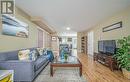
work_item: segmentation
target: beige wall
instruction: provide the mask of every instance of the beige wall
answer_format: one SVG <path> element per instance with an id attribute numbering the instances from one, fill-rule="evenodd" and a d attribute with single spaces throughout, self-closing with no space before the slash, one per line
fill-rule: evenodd
<path id="1" fill-rule="evenodd" d="M 40 28 L 41 27 L 36 27 L 39 29 L 43 32 L 43 48 L 51 48 L 51 34 L 46 31 L 45 30 Z"/>
<path id="2" fill-rule="evenodd" d="M 59 41 L 57 33 L 53 33 L 52 35 L 51 33 L 51 36 L 56 37 L 57 40 L 55 41 L 51 41 L 51 49 L 52 49 L 55 56 L 58 56 L 59 54 Z"/>
<path id="3" fill-rule="evenodd" d="M 37 36 L 38 32 L 37 34 L 38 31 L 36 27 L 37 27 L 37 26 L 28 20 L 26 16 L 21 14 L 18 9 L 16 9 L 15 16 L 16 18 L 22 21 L 27 23 L 29 26 L 29 38 L 23 38 L 11 36 L 3 35 L 1 34 L 2 30 L 2 23 L 0 18 L 0 52 L 8 51 L 22 49 L 20 48 L 25 48 L 36 47 L 37 45 L 37 38 L 38 34 Z"/>
<path id="4" fill-rule="evenodd" d="M 51 41 L 51 47 L 53 51 L 59 51 L 59 41 L 57 33 L 55 33 L 50 36 L 56 37 L 56 41 Z"/>
<path id="5" fill-rule="evenodd" d="M 43 48 L 51 48 L 51 34 L 47 33 L 49 32 L 43 31 Z"/>
<path id="6" fill-rule="evenodd" d="M 28 24 L 29 26 L 29 38 L 24 38 L 16 37 L 12 36 L 2 35 L 2 23 L 0 18 L 0 52 L 10 51 L 15 50 L 26 48 L 37 47 L 38 45 L 38 40 L 37 42 L 38 38 L 38 29 L 41 29 L 43 32 L 43 48 L 51 48 L 51 34 L 50 34 L 44 30 L 42 29 L 41 28 L 30 21 L 30 16 L 29 16 L 24 12 L 20 9 L 18 8 L 16 8 L 15 13 L 15 17 L 20 20 Z M 0 17 L 1 19 L 1 15 L 0 13 Z"/>
<path id="7" fill-rule="evenodd" d="M 85 32 L 84 35 L 88 34 L 87 33 L 87 32 L 92 31 L 94 31 L 94 52 L 97 52 L 98 50 L 98 41 L 101 40 L 116 40 L 125 36 L 126 36 L 130 35 L 130 8 L 128 9 L 127 9 L 123 11 L 122 12 L 117 14 L 112 17 L 109 18 L 103 22 L 95 26 L 91 29 L 90 30 Z M 123 27 L 119 29 L 114 30 L 106 32 L 102 32 L 102 28 L 113 24 L 118 22 L 122 21 L 123 25 Z"/>

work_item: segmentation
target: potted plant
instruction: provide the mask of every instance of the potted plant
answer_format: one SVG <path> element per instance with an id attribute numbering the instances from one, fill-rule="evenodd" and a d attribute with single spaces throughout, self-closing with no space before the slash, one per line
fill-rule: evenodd
<path id="1" fill-rule="evenodd" d="M 64 58 L 67 63 L 68 56 L 68 53 L 64 53 Z"/>
<path id="2" fill-rule="evenodd" d="M 130 79 L 130 36 L 126 37 L 122 38 L 124 39 L 119 39 L 117 42 L 118 49 L 116 51 L 116 55 L 115 53 L 114 57 L 117 61 L 119 68 L 121 68 L 124 76 L 125 77 L 129 79 Z"/>

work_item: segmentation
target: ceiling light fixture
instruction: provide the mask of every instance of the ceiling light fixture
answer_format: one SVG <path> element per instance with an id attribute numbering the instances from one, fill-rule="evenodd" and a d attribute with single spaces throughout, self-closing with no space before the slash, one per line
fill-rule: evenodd
<path id="1" fill-rule="evenodd" d="M 68 30 L 70 30 L 70 27 L 65 28 Z"/>

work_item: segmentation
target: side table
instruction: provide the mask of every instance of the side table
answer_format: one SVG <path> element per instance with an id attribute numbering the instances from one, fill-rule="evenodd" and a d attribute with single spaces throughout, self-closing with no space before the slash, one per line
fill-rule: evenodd
<path id="1" fill-rule="evenodd" d="M 14 82 L 13 78 L 14 72 L 13 70 L 0 70 L 0 82 Z"/>

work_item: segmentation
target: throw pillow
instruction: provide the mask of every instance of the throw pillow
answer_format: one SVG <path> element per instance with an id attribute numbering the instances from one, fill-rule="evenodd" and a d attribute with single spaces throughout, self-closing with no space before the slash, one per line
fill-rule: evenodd
<path id="1" fill-rule="evenodd" d="M 47 49 L 45 47 L 43 50 L 43 55 L 47 55 Z"/>
<path id="2" fill-rule="evenodd" d="M 35 61 L 37 59 L 38 55 L 37 51 L 35 50 L 34 50 L 30 52 L 29 59 L 33 61 Z"/>
<path id="3" fill-rule="evenodd" d="M 39 55 L 43 55 L 43 48 L 37 48 L 37 50 L 39 54 Z"/>
<path id="4" fill-rule="evenodd" d="M 18 52 L 18 56 L 19 60 L 29 60 L 29 58 L 30 50 L 26 49 L 28 50 L 22 50 Z"/>

